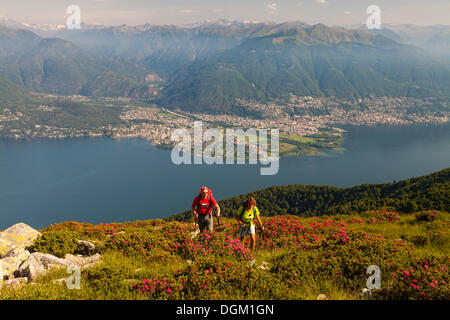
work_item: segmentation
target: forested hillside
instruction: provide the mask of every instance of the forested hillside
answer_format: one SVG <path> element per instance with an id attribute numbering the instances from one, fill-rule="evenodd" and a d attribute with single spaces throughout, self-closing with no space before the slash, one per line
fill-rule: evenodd
<path id="1" fill-rule="evenodd" d="M 276 186 L 247 194 L 257 199 L 257 205 L 263 216 L 270 216 L 284 214 L 291 214 L 308 217 L 313 216 L 360 213 L 369 210 L 377 210 L 386 209 L 394 211 L 407 213 L 423 210 L 437 210 L 450 212 L 450 169 L 446 169 L 429 175 L 391 183 L 364 185 L 348 188 L 340 188 L 325 186 L 314 186 L 298 185 Z M 222 215 L 230 217 L 234 215 L 247 195 L 242 195 L 220 201 Z M 185 211 L 169 218 L 168 220 L 186 221 L 192 218 L 192 211 Z"/>

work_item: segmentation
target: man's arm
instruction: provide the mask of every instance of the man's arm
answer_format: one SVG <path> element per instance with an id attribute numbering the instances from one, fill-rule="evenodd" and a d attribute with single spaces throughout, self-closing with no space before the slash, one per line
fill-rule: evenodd
<path id="1" fill-rule="evenodd" d="M 194 200 L 192 204 L 192 209 L 195 219 L 199 218 L 198 217 L 198 214 L 196 210 L 198 200 L 197 202 L 197 198 L 194 198 Z"/>
<path id="2" fill-rule="evenodd" d="M 217 203 L 215 206 L 217 218 L 218 217 L 220 216 L 220 207 Z"/>

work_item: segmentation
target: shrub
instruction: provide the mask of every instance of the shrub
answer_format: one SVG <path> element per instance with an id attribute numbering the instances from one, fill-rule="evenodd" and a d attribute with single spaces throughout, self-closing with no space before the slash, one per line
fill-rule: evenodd
<path id="1" fill-rule="evenodd" d="M 385 298 L 394 299 L 450 299 L 450 285 L 449 287 L 450 275 L 449 271 L 450 263 L 450 259 L 448 256 L 442 258 L 433 256 L 429 256 L 421 259 L 415 259 L 404 269 L 392 273 L 392 280 L 385 294 Z"/>
<path id="2" fill-rule="evenodd" d="M 151 299 L 199 299 L 203 300 L 216 299 L 244 299 L 254 297 L 263 297 L 275 299 L 282 294 L 281 286 L 279 278 L 274 276 L 270 273 L 257 268 L 252 267 L 247 263 L 242 261 L 223 259 L 218 260 L 208 256 L 200 258 L 194 263 L 171 277 L 164 277 L 160 279 L 145 279 L 141 282 L 132 286 L 135 290 L 142 293 Z"/>
<path id="3" fill-rule="evenodd" d="M 419 212 L 415 214 L 415 218 L 417 222 L 429 222 L 433 221 L 439 216 L 439 212 L 435 211 L 422 211 L 424 212 Z"/>
<path id="4" fill-rule="evenodd" d="M 63 231 L 52 231 L 44 233 L 39 237 L 38 237 L 30 248 L 30 252 L 41 252 L 51 254 L 61 258 L 63 258 L 67 253 L 74 254 L 77 247 L 77 234 L 73 232 Z"/>
<path id="5" fill-rule="evenodd" d="M 400 217 L 398 213 L 386 211 L 384 210 L 377 210 L 373 211 L 366 211 L 361 215 L 367 218 L 367 222 L 372 224 L 381 223 L 392 223 L 396 222 L 400 220 Z"/>

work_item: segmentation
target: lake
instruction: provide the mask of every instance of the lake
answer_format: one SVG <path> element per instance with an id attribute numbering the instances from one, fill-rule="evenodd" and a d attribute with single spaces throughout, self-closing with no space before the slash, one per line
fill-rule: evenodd
<path id="1" fill-rule="evenodd" d="M 344 143 L 345 152 L 333 152 L 326 156 L 306 156 L 281 159 L 279 173 L 274 176 L 260 176 L 260 165 L 175 165 L 171 162 L 170 151 L 159 149 L 142 140 L 114 140 L 106 138 L 90 138 L 50 141 L 0 141 L 0 230 L 19 222 L 23 222 L 40 229 L 50 224 L 65 221 L 74 221 L 95 223 L 131 221 L 166 217 L 189 208 L 200 187 L 204 185 L 211 187 L 217 199 L 222 199 L 275 185 L 296 184 L 314 184 L 340 186 L 351 186 L 360 184 L 389 182 L 426 174 L 450 167 L 450 125 L 436 127 L 385 127 L 369 128 L 359 127 L 349 128 Z"/>

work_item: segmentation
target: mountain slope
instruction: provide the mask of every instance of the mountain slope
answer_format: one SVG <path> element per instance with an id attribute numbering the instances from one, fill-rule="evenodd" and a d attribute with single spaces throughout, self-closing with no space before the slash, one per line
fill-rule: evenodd
<path id="1" fill-rule="evenodd" d="M 26 91 L 17 85 L 13 83 L 4 77 L 0 73 L 0 110 L 4 108 L 10 108 L 15 106 L 22 105 L 30 101 L 30 97 Z"/>
<path id="2" fill-rule="evenodd" d="M 313 186 L 297 185 L 277 186 L 253 192 L 248 194 L 257 200 L 258 207 L 263 215 L 270 216 L 281 214 L 293 214 L 301 216 L 317 216 L 335 214 L 343 214 L 360 213 L 367 210 L 387 209 L 402 212 L 412 212 L 420 210 L 438 210 L 450 212 L 450 168 L 424 176 L 391 183 L 358 186 L 349 188 L 340 188 L 325 186 Z M 247 195 L 242 195 L 220 201 L 222 215 L 232 217 Z M 192 216 L 191 211 L 185 211 L 169 218 L 168 220 L 189 221 Z"/>
<path id="3" fill-rule="evenodd" d="M 148 73 L 146 69 L 121 58 L 111 57 L 106 58 L 88 53 L 67 41 L 53 38 L 41 38 L 29 31 L 8 29 L 0 26 L 0 72 L 6 77 L 24 88 L 39 92 L 68 95 L 68 94 L 87 93 L 98 96 L 130 96 L 135 87 L 145 84 L 144 79 Z M 114 87 L 114 90 L 105 89 L 103 84 L 96 81 L 101 74 L 105 80 Z"/>
<path id="4" fill-rule="evenodd" d="M 283 32 L 247 40 L 237 47 L 225 51 L 217 55 L 197 61 L 177 72 L 164 92 L 163 104 L 191 111 L 205 111 L 215 113 L 233 113 L 236 98 L 266 100 L 281 97 L 290 93 L 301 96 L 331 96 L 357 99 L 361 97 L 376 96 L 405 96 L 418 97 L 448 95 L 450 87 L 450 70 L 448 65 L 443 65 L 427 57 L 417 48 L 401 45 L 389 39 L 364 31 L 350 31 L 340 28 L 329 28 L 323 25 L 318 25 L 305 29 L 289 29 Z"/>

